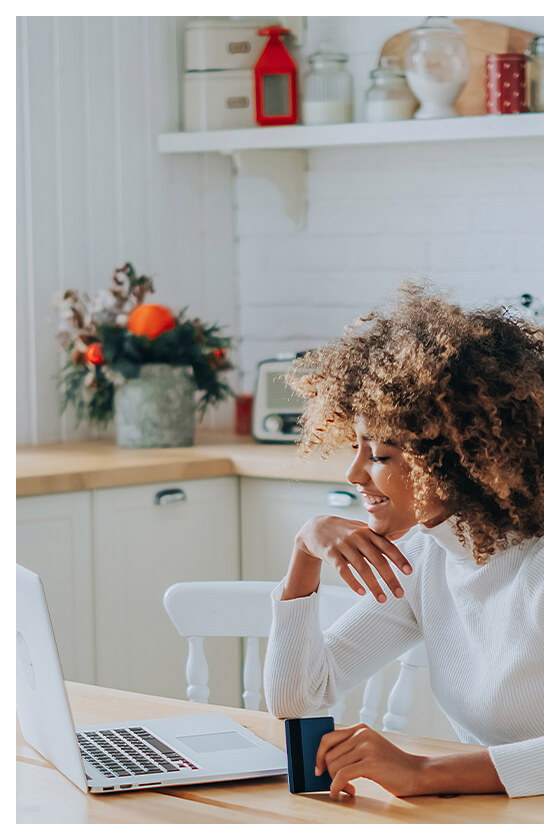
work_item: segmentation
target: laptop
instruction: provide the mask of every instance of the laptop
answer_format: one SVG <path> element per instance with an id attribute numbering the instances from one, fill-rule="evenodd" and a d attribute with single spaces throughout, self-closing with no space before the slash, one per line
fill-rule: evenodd
<path id="1" fill-rule="evenodd" d="M 287 754 L 256 736 L 249 730 L 223 714 L 208 713 L 149 720 L 132 720 L 75 729 L 42 583 L 38 575 L 17 564 L 17 714 L 23 735 L 27 742 L 84 792 L 100 793 L 281 775 L 287 773 Z"/>

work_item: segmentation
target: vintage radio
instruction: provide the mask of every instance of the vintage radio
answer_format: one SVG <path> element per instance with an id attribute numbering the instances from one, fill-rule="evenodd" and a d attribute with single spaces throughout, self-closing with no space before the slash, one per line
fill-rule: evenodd
<path id="1" fill-rule="evenodd" d="M 279 443 L 292 443 L 300 440 L 301 430 L 298 423 L 305 402 L 288 386 L 283 377 L 295 358 L 304 353 L 282 355 L 260 362 L 258 366 L 253 403 L 252 420 L 252 436 L 260 442 Z"/>

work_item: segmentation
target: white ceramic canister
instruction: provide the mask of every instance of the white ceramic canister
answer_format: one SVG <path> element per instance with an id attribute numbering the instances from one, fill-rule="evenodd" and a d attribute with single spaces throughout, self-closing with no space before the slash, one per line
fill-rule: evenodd
<path id="1" fill-rule="evenodd" d="M 184 131 L 205 131 L 251 127 L 255 125 L 254 79 L 252 70 L 237 70 L 235 71 L 221 71 L 191 72 L 183 74 Z"/>
<path id="2" fill-rule="evenodd" d="M 192 21 L 186 24 L 184 35 L 184 71 L 190 71 L 252 69 L 266 44 L 266 37 L 258 35 L 258 30 L 278 21 L 278 19 L 261 17 L 236 20 L 215 18 Z"/>

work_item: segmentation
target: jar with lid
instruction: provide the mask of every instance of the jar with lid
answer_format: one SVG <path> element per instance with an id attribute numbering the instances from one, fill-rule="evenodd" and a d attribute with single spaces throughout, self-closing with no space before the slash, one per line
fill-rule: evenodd
<path id="1" fill-rule="evenodd" d="M 454 106 L 469 76 L 469 58 L 464 33 L 449 17 L 429 17 L 418 27 L 411 32 L 411 43 L 406 54 L 405 63 L 407 80 L 412 91 L 420 102 L 420 106 L 414 118 L 436 118 L 457 117 L 458 113 Z"/>
<path id="2" fill-rule="evenodd" d="M 398 59 L 393 56 L 385 56 L 380 59 L 379 66 L 370 73 L 372 83 L 366 94 L 366 118 L 368 122 L 388 121 L 412 118 L 419 104 L 408 85 L 404 69 L 398 63 Z"/>
<path id="3" fill-rule="evenodd" d="M 544 36 L 537 36 L 532 40 L 529 48 L 526 53 L 528 61 L 527 68 L 529 79 L 529 110 L 533 112 L 544 112 Z"/>
<path id="4" fill-rule="evenodd" d="M 352 77 L 347 68 L 348 55 L 332 51 L 322 48 L 311 55 L 309 59 L 310 69 L 303 80 L 302 111 L 302 120 L 304 124 L 311 125 L 340 123 L 351 122 L 353 118 L 353 82 Z"/>

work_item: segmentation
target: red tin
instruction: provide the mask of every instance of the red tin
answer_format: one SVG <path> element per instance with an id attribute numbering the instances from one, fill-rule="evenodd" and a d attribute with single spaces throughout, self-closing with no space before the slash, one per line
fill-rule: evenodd
<path id="1" fill-rule="evenodd" d="M 259 31 L 259 35 L 268 35 L 269 39 L 254 68 L 256 120 L 259 125 L 283 125 L 296 123 L 298 118 L 297 107 L 297 66 L 294 60 L 282 42 L 280 36 L 290 34 L 290 30 L 277 26 L 270 26 Z"/>
<path id="2" fill-rule="evenodd" d="M 486 63 L 486 113 L 491 114 L 510 114 L 527 112 L 526 81 L 526 56 L 520 53 L 487 54 Z"/>
<path id="3" fill-rule="evenodd" d="M 250 435 L 252 424 L 252 412 L 253 394 L 237 394 L 235 400 L 235 432 L 239 435 Z"/>

